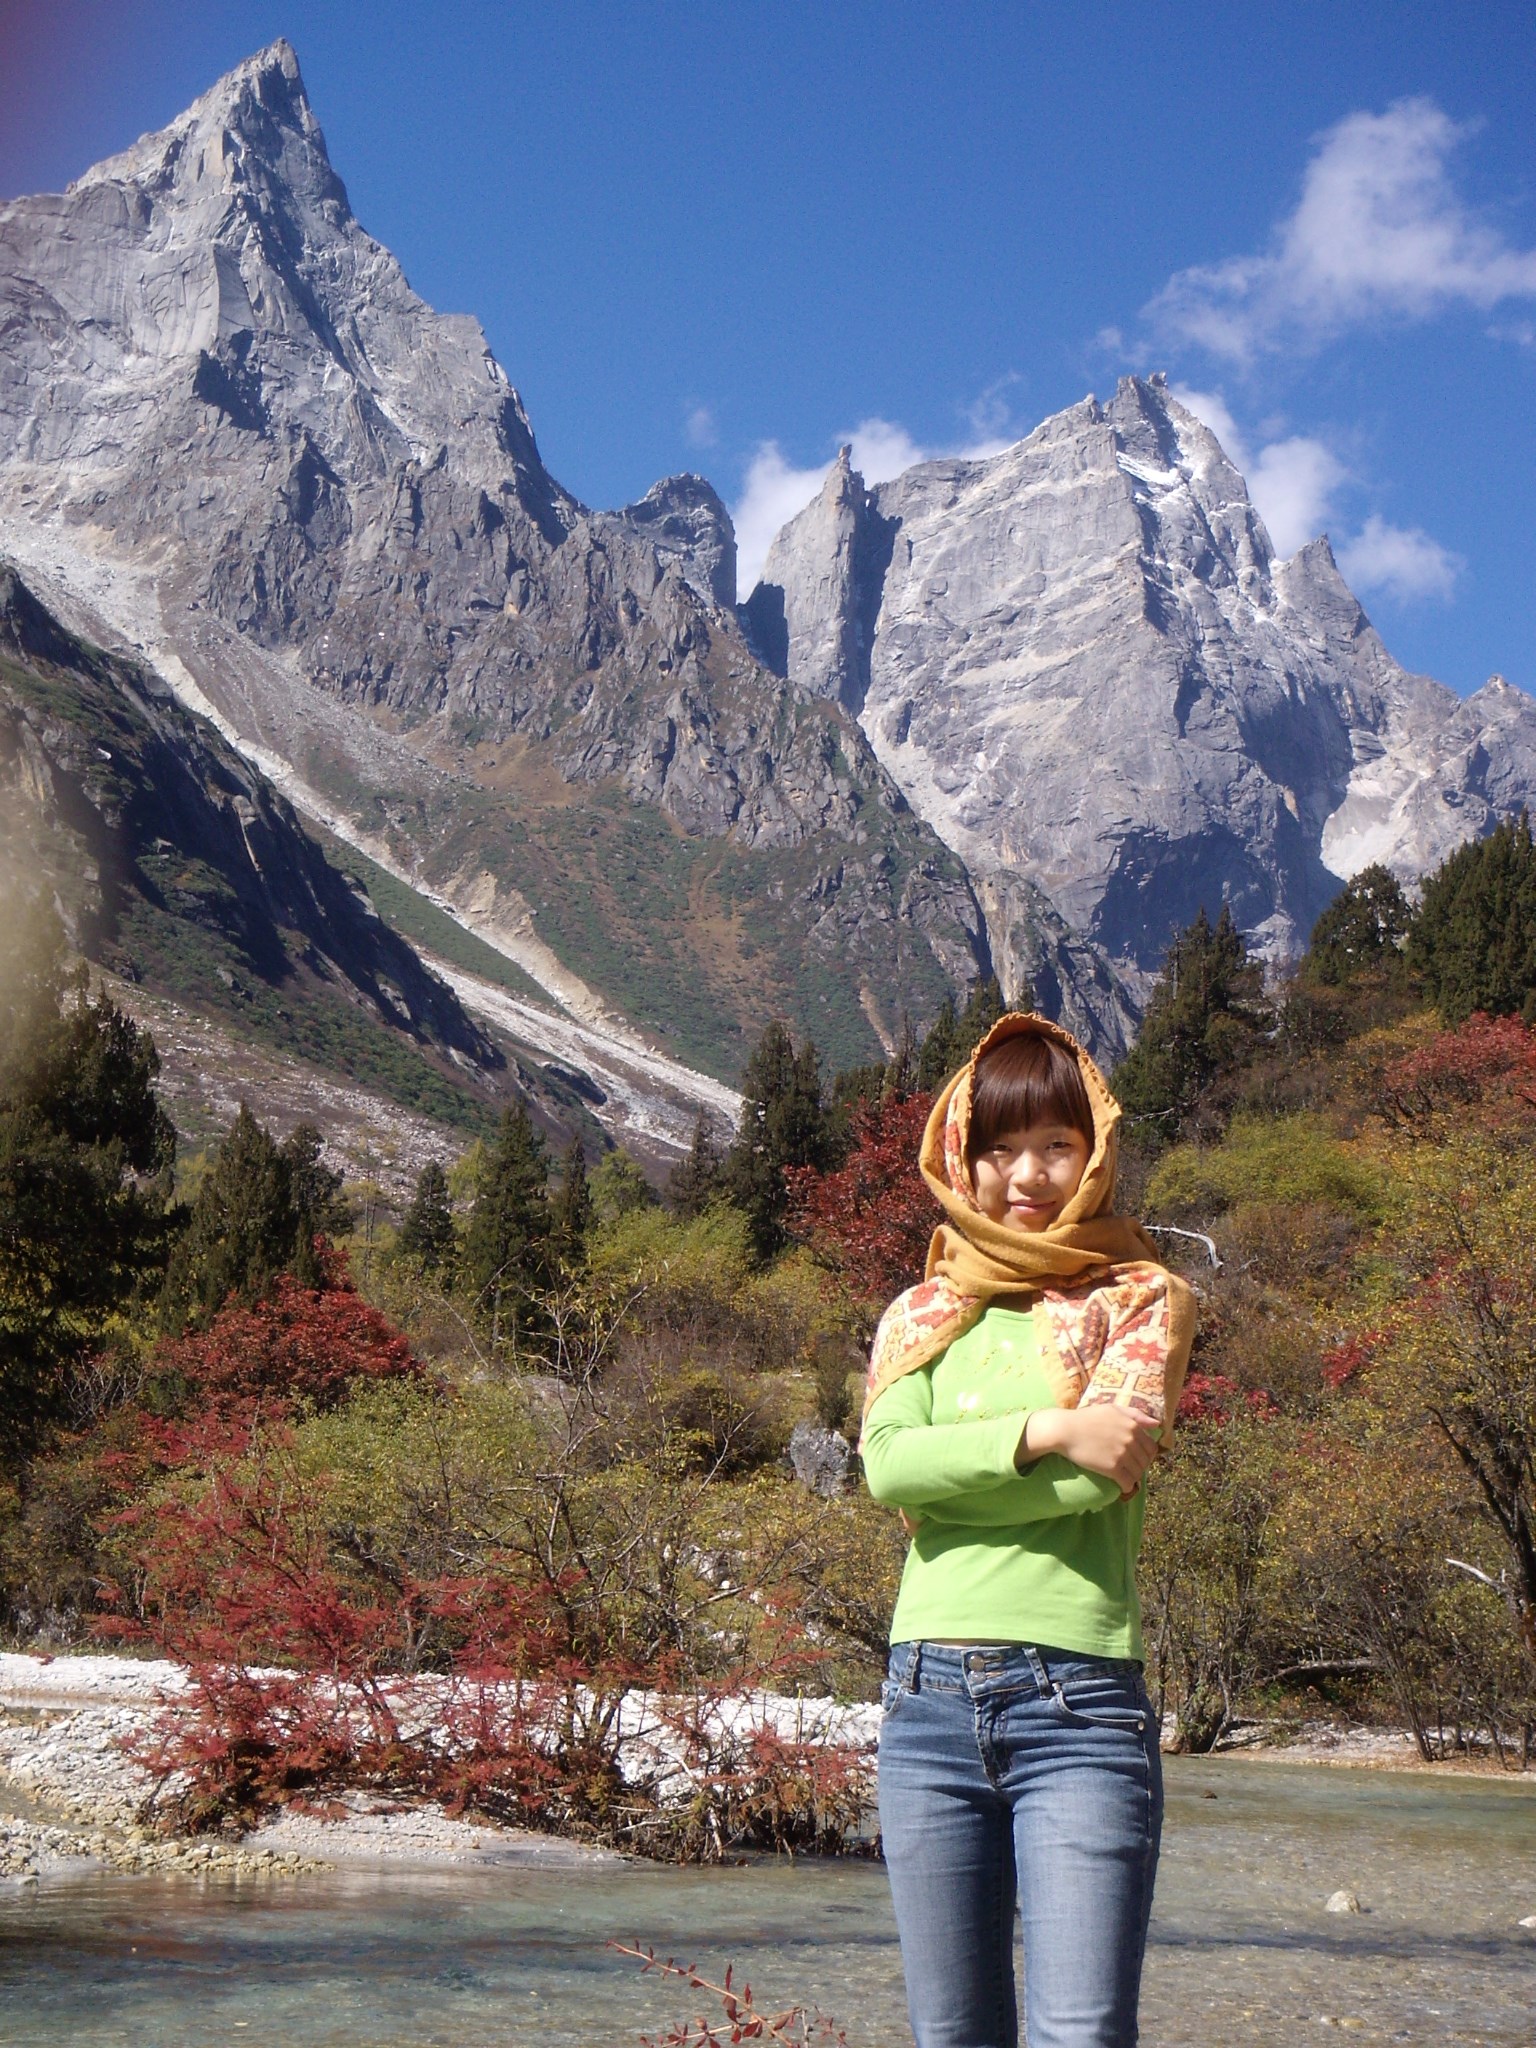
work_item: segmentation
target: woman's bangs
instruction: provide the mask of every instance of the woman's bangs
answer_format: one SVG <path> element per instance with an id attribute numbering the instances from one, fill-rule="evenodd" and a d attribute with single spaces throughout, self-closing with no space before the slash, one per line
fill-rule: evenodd
<path id="1" fill-rule="evenodd" d="M 976 1067 L 967 1151 L 970 1162 L 1004 1134 L 1046 1124 L 1060 1124 L 1078 1130 L 1092 1148 L 1095 1136 L 1091 1106 L 1076 1059 L 1053 1040 L 1033 1034 L 1009 1038 L 985 1055 Z"/>

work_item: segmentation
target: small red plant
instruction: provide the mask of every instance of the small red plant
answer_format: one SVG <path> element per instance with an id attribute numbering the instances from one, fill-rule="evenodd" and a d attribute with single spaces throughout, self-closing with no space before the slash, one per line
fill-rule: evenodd
<path id="1" fill-rule="evenodd" d="M 693 2018 L 659 2036 L 640 2036 L 644 2048 L 708 2048 L 708 2044 L 734 2044 L 752 2041 L 777 2042 L 788 2048 L 805 2048 L 805 2044 L 824 2042 L 835 2048 L 846 2048 L 846 2033 L 817 2008 L 796 2005 L 775 2014 L 760 2011 L 755 2005 L 750 1984 L 744 1982 L 739 1993 L 734 1989 L 734 1966 L 728 1966 L 721 1985 L 708 1980 L 696 1967 L 658 1958 L 651 1947 L 609 1940 L 607 1948 L 640 1962 L 643 1975 L 654 1971 L 664 1977 L 676 1978 L 720 2004 L 721 2019 Z"/>
<path id="2" fill-rule="evenodd" d="M 1228 1375 L 1191 1371 L 1182 1390 L 1176 1413 L 1178 1423 L 1222 1425 L 1243 1411 L 1264 1418 L 1273 1418 L 1278 1412 L 1274 1399 L 1266 1390 L 1254 1388 L 1244 1389 Z"/>

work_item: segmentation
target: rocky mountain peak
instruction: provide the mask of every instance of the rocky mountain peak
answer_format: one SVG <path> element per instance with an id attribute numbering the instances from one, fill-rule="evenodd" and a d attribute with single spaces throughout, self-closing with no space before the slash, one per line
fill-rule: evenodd
<path id="1" fill-rule="evenodd" d="M 618 517 L 644 534 L 664 562 L 677 565 L 703 583 L 717 605 L 729 611 L 736 605 L 736 539 L 729 511 L 711 484 L 699 474 L 685 473 L 658 481 L 639 502 L 626 507 Z"/>
<path id="2" fill-rule="evenodd" d="M 67 188 L 69 196 L 111 185 L 139 187 L 150 198 L 211 188 L 233 196 L 252 184 L 279 185 L 285 192 L 331 208 L 336 226 L 351 216 L 344 187 L 331 165 L 322 131 L 307 97 L 295 50 L 281 37 L 228 72 L 165 129 L 146 134 L 126 150 L 93 166 Z"/>
<path id="3" fill-rule="evenodd" d="M 703 477 L 668 477 L 623 512 L 587 509 L 545 469 L 520 402 L 475 320 L 435 313 L 350 212 L 286 43 L 238 66 L 182 116 L 69 188 L 0 207 L 0 538 L 91 633 L 103 626 L 145 653 L 320 814 L 473 915 L 542 944 L 624 1009 L 727 1072 L 769 1014 L 859 1057 L 986 967 L 977 911 L 959 865 L 909 812 L 852 722 L 754 661 L 735 614 L 735 541 L 727 509 Z"/>
<path id="4" fill-rule="evenodd" d="M 792 676 L 807 691 L 837 701 L 856 715 L 867 690 L 869 627 L 867 594 L 879 585 L 883 532 L 861 475 L 853 469 L 851 444 L 841 446 L 817 497 L 778 533 L 770 548 L 760 582 L 749 599 L 745 614 L 748 634 L 758 655 L 779 675 Z"/>
<path id="5" fill-rule="evenodd" d="M 870 490 L 840 463 L 815 501 L 779 533 L 747 612 L 760 645 L 796 683 L 854 707 L 878 757 L 917 811 L 966 862 L 984 906 L 994 958 L 1011 986 L 1051 966 L 1042 904 L 1104 951 L 1134 1003 L 1179 926 L 1226 901 L 1259 948 L 1276 959 L 1295 954 L 1340 882 L 1375 858 L 1413 877 L 1536 788 L 1536 704 L 1522 693 L 1482 693 L 1468 702 L 1393 663 L 1321 536 L 1280 562 L 1242 477 L 1213 433 L 1155 376 L 1124 378 L 1105 404 L 1090 395 L 991 459 L 928 462 Z"/>

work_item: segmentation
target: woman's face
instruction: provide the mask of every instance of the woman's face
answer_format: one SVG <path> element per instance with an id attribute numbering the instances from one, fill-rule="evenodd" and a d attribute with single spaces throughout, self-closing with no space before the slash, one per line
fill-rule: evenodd
<path id="1" fill-rule="evenodd" d="M 978 1208 L 990 1219 L 1032 1234 L 1049 1228 L 1078 1189 L 1090 1155 L 1088 1140 L 1072 1125 L 1044 1124 L 1001 1134 L 991 1145 L 974 1157 L 973 1172 Z"/>

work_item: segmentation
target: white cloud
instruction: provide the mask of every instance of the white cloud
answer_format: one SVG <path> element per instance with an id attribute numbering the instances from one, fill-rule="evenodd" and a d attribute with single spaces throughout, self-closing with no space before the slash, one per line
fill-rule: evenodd
<path id="1" fill-rule="evenodd" d="M 985 388 L 976 399 L 963 409 L 963 415 L 978 443 L 1009 445 L 1020 437 L 1014 421 L 1013 409 L 1005 393 L 1023 381 L 1019 372 L 1009 371 Z"/>
<path id="2" fill-rule="evenodd" d="M 761 442 L 749 465 L 741 497 L 732 509 L 738 552 L 738 589 L 745 597 L 759 579 L 769 546 L 779 529 L 817 495 L 825 478 L 827 468 L 797 469 L 786 461 L 777 441 Z"/>
<path id="3" fill-rule="evenodd" d="M 1313 345 L 1351 325 L 1387 316 L 1423 318 L 1459 302 L 1486 311 L 1509 300 L 1536 297 L 1536 251 L 1514 248 L 1497 229 L 1477 217 L 1460 198 L 1446 167 L 1453 148 L 1469 134 L 1426 97 L 1396 101 L 1384 114 L 1352 113 L 1320 137 L 1295 211 L 1277 227 L 1267 252 L 1179 271 L 1145 310 L 1156 331 L 1240 363 L 1287 343 Z"/>
<path id="4" fill-rule="evenodd" d="M 760 578 L 767 552 L 778 530 L 817 496 L 832 464 L 800 470 L 787 462 L 777 441 L 761 442 L 749 463 L 740 499 L 732 509 L 738 548 L 738 588 L 745 596 Z M 979 460 L 996 454 L 1012 444 L 1011 438 L 987 437 L 960 447 L 924 448 L 898 423 L 871 416 L 837 437 L 837 445 L 851 444 L 853 467 L 869 486 L 889 480 L 921 462 L 952 456 Z"/>
<path id="5" fill-rule="evenodd" d="M 1357 592 L 1382 591 L 1401 600 L 1429 598 L 1450 599 L 1465 562 L 1420 529 L 1399 529 L 1373 514 L 1368 517 L 1360 534 L 1341 548 L 1338 563 L 1347 580 Z"/>
<path id="6" fill-rule="evenodd" d="M 719 438 L 716 419 L 712 408 L 706 404 L 697 404 L 688 410 L 684 425 L 685 436 L 691 446 L 702 449 L 715 446 Z"/>
<path id="7" fill-rule="evenodd" d="M 852 465 L 869 485 L 891 480 L 913 466 L 931 458 L 930 452 L 917 444 L 904 427 L 876 416 L 861 421 L 857 428 L 840 438 L 852 445 Z"/>
<path id="8" fill-rule="evenodd" d="M 1171 395 L 1212 431 L 1231 462 L 1241 471 L 1246 471 L 1249 461 L 1245 440 L 1222 394 L 1175 384 L 1170 387 Z"/>
<path id="9" fill-rule="evenodd" d="M 1286 558 L 1330 525 L 1337 490 L 1348 479 L 1348 471 L 1326 444 L 1315 437 L 1293 436 L 1263 446 L 1247 474 L 1250 493 L 1279 555 Z"/>
<path id="10" fill-rule="evenodd" d="M 1320 438 L 1296 435 L 1276 438 L 1252 452 L 1222 393 L 1174 386 L 1171 394 L 1210 429 L 1235 467 L 1245 476 L 1251 498 L 1265 524 L 1278 555 L 1285 558 L 1324 529 L 1333 517 L 1337 494 L 1350 476 L 1341 459 Z"/>
<path id="11" fill-rule="evenodd" d="M 1251 495 L 1280 557 L 1287 557 L 1335 522 L 1339 494 L 1352 482 L 1350 472 L 1335 452 L 1317 437 L 1294 436 L 1272 439 L 1252 452 L 1222 393 L 1174 386 L 1171 394 L 1213 432 L 1234 465 L 1244 474 Z M 1356 593 L 1380 591 L 1402 600 L 1430 598 L 1450 600 L 1465 562 L 1421 529 L 1396 527 L 1372 512 L 1357 535 L 1340 534 L 1339 568 Z"/>

